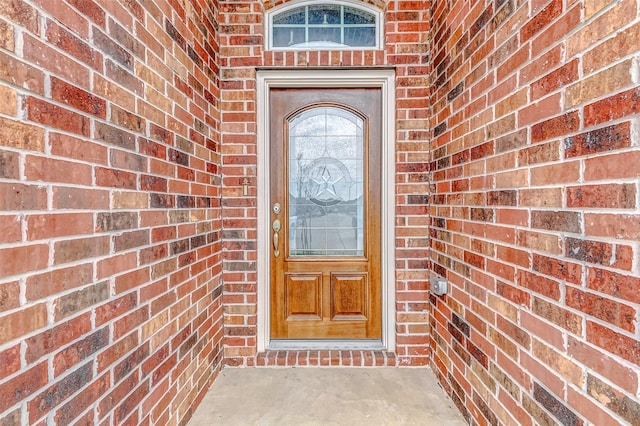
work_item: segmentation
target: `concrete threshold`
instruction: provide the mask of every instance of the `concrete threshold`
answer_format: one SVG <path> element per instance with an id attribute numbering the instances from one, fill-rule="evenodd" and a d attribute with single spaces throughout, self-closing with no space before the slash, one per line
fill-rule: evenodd
<path id="1" fill-rule="evenodd" d="M 223 369 L 189 422 L 188 426 L 235 425 L 425 425 L 452 426 L 467 425 L 452 402 L 438 385 L 432 371 L 427 368 L 342 368 L 227 368 Z"/>

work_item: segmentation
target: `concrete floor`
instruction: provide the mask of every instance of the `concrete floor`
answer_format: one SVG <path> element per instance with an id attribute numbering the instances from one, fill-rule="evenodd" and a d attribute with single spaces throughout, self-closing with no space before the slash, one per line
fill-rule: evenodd
<path id="1" fill-rule="evenodd" d="M 423 368 L 226 368 L 221 372 L 190 421 L 188 426 L 232 425 L 433 425 L 444 426 L 465 425 L 466 423 L 453 404 L 438 385 L 431 370 Z"/>

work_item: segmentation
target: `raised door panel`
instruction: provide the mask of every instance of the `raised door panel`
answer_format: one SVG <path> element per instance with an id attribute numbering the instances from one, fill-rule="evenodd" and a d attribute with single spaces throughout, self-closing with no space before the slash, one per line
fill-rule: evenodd
<path id="1" fill-rule="evenodd" d="M 331 314 L 332 320 L 354 320 L 358 319 L 365 320 L 368 316 L 369 307 L 368 298 L 368 276 L 366 273 L 362 274 L 334 274 L 331 274 Z"/>
<path id="2" fill-rule="evenodd" d="M 286 313 L 287 320 L 320 320 L 322 316 L 322 274 L 286 274 L 286 290 L 285 295 L 286 299 L 285 304 Z"/>

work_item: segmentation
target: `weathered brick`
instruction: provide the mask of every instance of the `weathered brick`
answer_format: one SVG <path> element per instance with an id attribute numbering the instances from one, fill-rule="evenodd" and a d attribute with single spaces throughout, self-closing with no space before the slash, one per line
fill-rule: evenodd
<path id="1" fill-rule="evenodd" d="M 621 261 L 625 261 L 623 253 L 619 250 L 614 252 L 614 247 L 612 244 L 604 242 L 587 240 L 583 240 L 576 238 L 566 238 L 566 256 L 570 258 L 590 263 L 605 265 L 613 265 Z"/>
<path id="2" fill-rule="evenodd" d="M 93 41 L 99 49 L 125 67 L 132 70 L 134 60 L 132 55 L 110 38 L 106 34 L 97 28 L 93 33 Z"/>
<path id="3" fill-rule="evenodd" d="M 137 189 L 137 178 L 135 174 L 127 171 L 105 168 L 95 168 L 95 176 L 96 184 L 100 186 L 120 188 L 131 189 Z"/>
<path id="4" fill-rule="evenodd" d="M 529 231 L 517 231 L 517 241 L 522 247 L 553 254 L 560 254 L 561 250 L 561 241 L 559 237 L 553 234 Z"/>
<path id="5" fill-rule="evenodd" d="M 6 22 L 0 20 L 0 47 L 9 51 L 14 51 L 15 47 L 15 36 L 13 26 Z"/>
<path id="6" fill-rule="evenodd" d="M 587 343 L 573 338 L 569 338 L 568 345 L 568 354 L 574 359 L 618 386 L 633 394 L 638 390 L 638 373 L 629 366 L 624 364 L 593 346 Z"/>
<path id="7" fill-rule="evenodd" d="M 17 112 L 17 94 L 15 90 L 7 86 L 0 85 L 0 112 L 7 115 L 11 116 L 15 116 Z M 2 24 L 0 20 L 0 35 L 2 31 Z"/>
<path id="8" fill-rule="evenodd" d="M 3 67 L 0 67 L 0 76 L 3 81 L 16 85 L 20 87 L 24 87 L 38 94 L 44 94 L 44 74 L 42 70 L 35 66 L 29 65 L 22 61 L 12 56 L 7 55 L 3 52 L 0 52 L 0 59 L 3 63 Z"/>
<path id="9" fill-rule="evenodd" d="M 56 186 L 53 191 L 53 204 L 54 208 L 62 210 L 68 209 L 77 210 L 107 210 L 109 207 L 109 193 L 95 188 L 91 189 L 59 186 Z"/>
<path id="10" fill-rule="evenodd" d="M 631 362 L 636 365 L 640 365 L 640 342 L 636 339 L 626 336 L 598 323 L 588 320 L 586 324 L 586 333 L 587 341 L 594 344 L 607 351 Z"/>
<path id="11" fill-rule="evenodd" d="M 48 20 L 46 33 L 47 39 L 51 44 L 59 48 L 75 58 L 97 70 L 101 70 L 102 56 L 99 51 L 94 49 L 82 38 L 75 35 L 53 21 Z M 55 9 L 59 10 L 59 7 Z"/>
<path id="12" fill-rule="evenodd" d="M 57 78 L 53 77 L 51 83 L 51 95 L 53 99 L 66 104 L 72 107 L 104 119 L 106 116 L 106 101 L 84 90 L 63 81 Z"/>
<path id="13" fill-rule="evenodd" d="M 54 243 L 54 264 L 58 265 L 59 264 L 71 262 L 89 258 L 104 256 L 109 252 L 109 239 L 106 237 L 88 237 L 90 238 L 85 238 L 70 240 L 64 240 Z"/>
<path id="14" fill-rule="evenodd" d="M 521 42 L 524 42 L 537 34 L 546 26 L 561 14 L 562 10 L 562 2 L 558 0 L 553 0 L 546 7 L 535 14 L 534 18 L 525 24 L 520 31 L 520 38 Z"/>
<path id="15" fill-rule="evenodd" d="M 586 72 L 590 73 L 596 70 L 609 65 L 615 62 L 619 59 L 632 53 L 635 48 L 640 42 L 640 25 L 637 24 L 618 32 L 606 40 L 601 44 L 587 52 L 583 56 L 583 66 Z"/>
<path id="16" fill-rule="evenodd" d="M 28 119 L 32 121 L 43 125 L 78 134 L 84 136 L 88 136 L 90 129 L 90 121 L 87 117 L 72 111 L 63 108 L 59 106 L 33 97 L 27 97 L 26 102 Z"/>
<path id="17" fill-rule="evenodd" d="M 0 284 L 0 313 L 5 311 L 14 309 L 19 307 L 20 288 L 17 281 Z"/>
<path id="18" fill-rule="evenodd" d="M 90 357 L 109 344 L 109 331 L 107 326 L 97 330 L 83 338 L 74 342 L 74 343 L 55 354 L 53 358 L 53 370 L 56 377 Z"/>
<path id="19" fill-rule="evenodd" d="M 149 311 L 147 307 L 143 307 L 139 309 L 128 314 L 124 317 L 114 322 L 114 338 L 119 338 L 123 336 L 129 332 L 133 329 L 139 326 L 149 318 Z"/>
<path id="20" fill-rule="evenodd" d="M 96 401 L 106 393 L 109 388 L 109 377 L 108 373 L 103 375 L 84 387 L 83 390 L 61 407 L 57 409 L 54 415 L 55 422 L 59 424 L 68 424 L 79 416 L 85 409 Z"/>
<path id="21" fill-rule="evenodd" d="M 7 412 L 4 413 L 2 418 L 0 418 L 0 426 L 13 426 L 21 423 L 21 414 L 22 410 L 20 408 L 16 408 L 11 412 L 7 413 Z"/>
<path id="22" fill-rule="evenodd" d="M 39 25 L 41 17 L 39 11 L 21 0 L 9 0 L 0 5 L 0 15 L 6 17 L 7 19 L 27 28 L 31 33 L 39 34 Z"/>
<path id="23" fill-rule="evenodd" d="M 557 425 L 557 420 L 555 420 L 532 398 L 525 394 L 524 393 L 522 397 L 523 401 L 523 407 L 527 412 L 531 414 L 534 419 L 541 425 L 550 426 Z"/>
<path id="24" fill-rule="evenodd" d="M 109 277 L 126 271 L 135 268 L 136 264 L 136 253 L 132 252 L 124 253 L 111 256 L 97 262 L 97 279 L 104 279 Z"/>
<path id="25" fill-rule="evenodd" d="M 32 424 L 41 417 L 47 414 L 53 408 L 69 397 L 84 386 L 88 382 L 93 378 L 92 363 L 89 362 L 80 367 L 60 381 L 57 382 L 31 400 L 28 405 L 29 413 L 29 420 Z"/>
<path id="26" fill-rule="evenodd" d="M 37 304 L 9 314 L 4 314 L 2 317 L 3 326 L 0 332 L 0 343 L 4 344 L 20 337 L 24 335 L 35 331 L 44 327 L 47 323 L 46 304 Z"/>
<path id="27" fill-rule="evenodd" d="M 584 424 L 583 420 L 578 417 L 575 412 L 568 408 L 563 404 L 553 395 L 537 383 L 534 383 L 534 390 L 533 394 L 535 399 L 539 402 L 557 419 L 564 425 L 569 426 L 580 426 Z"/>
<path id="28" fill-rule="evenodd" d="M 552 45 L 561 43 L 575 28 L 579 27 L 582 16 L 582 8 L 576 5 L 568 6 L 566 12 L 558 19 L 554 22 L 537 37 L 532 40 L 531 52 L 533 56 L 538 56 L 544 52 Z"/>
<path id="29" fill-rule="evenodd" d="M 34 366 L 15 377 L 1 384 L 0 385 L 0 393 L 3 397 L 0 401 L 0 410 L 4 411 L 34 394 L 47 383 L 47 363 L 43 362 Z"/>
<path id="30" fill-rule="evenodd" d="M 623 153 L 597 156 L 586 159 L 584 167 L 584 179 L 588 181 L 594 180 L 627 178 L 640 176 L 640 151 L 633 151 Z"/>
<path id="31" fill-rule="evenodd" d="M 629 146 L 631 141 L 630 132 L 630 125 L 628 122 L 591 131 L 586 133 L 566 138 L 564 142 L 565 152 L 565 158 L 591 154 L 625 148 Z"/>
<path id="32" fill-rule="evenodd" d="M 582 79 L 567 89 L 566 96 L 566 106 L 572 107 L 589 102 L 602 96 L 622 89 L 632 84 L 631 74 L 629 71 L 631 67 L 631 59 L 606 69 L 592 76 Z"/>
<path id="33" fill-rule="evenodd" d="M 535 210 L 531 212 L 531 227 L 552 231 L 575 233 L 580 233 L 581 229 L 581 219 L 580 214 L 575 212 L 555 211 L 539 211 Z"/>
<path id="34" fill-rule="evenodd" d="M 574 59 L 556 70 L 546 75 L 542 78 L 536 81 L 531 84 L 531 99 L 535 100 L 547 95 L 552 92 L 556 91 L 573 82 L 578 80 L 579 74 L 579 61 Z"/>
<path id="35" fill-rule="evenodd" d="M 577 284 L 581 282 L 582 273 L 582 269 L 580 265 L 576 263 L 570 262 L 564 259 L 553 258 L 534 253 L 532 264 L 535 271 L 563 280 Z"/>
<path id="36" fill-rule="evenodd" d="M 93 273 L 92 265 L 88 264 L 84 264 L 67 268 L 57 269 L 53 271 L 29 276 L 26 281 L 26 297 L 28 301 L 36 300 L 66 290 L 78 287 L 84 284 L 88 284 L 92 281 Z"/>
<path id="37" fill-rule="evenodd" d="M 531 142 L 539 142 L 548 139 L 572 133 L 578 130 L 580 122 L 578 112 L 574 111 L 560 116 L 552 118 L 543 122 L 533 125 L 531 131 Z"/>
<path id="38" fill-rule="evenodd" d="M 116 421 L 121 421 L 135 408 L 139 405 L 142 400 L 149 390 L 149 381 L 144 381 L 116 408 L 115 414 L 115 418 L 119 420 Z"/>
<path id="39" fill-rule="evenodd" d="M 56 312 L 55 316 L 56 320 L 60 320 L 86 308 L 97 304 L 105 300 L 109 297 L 109 289 L 106 282 L 102 282 L 97 284 L 81 289 L 63 296 L 54 301 Z"/>
<path id="40" fill-rule="evenodd" d="M 141 132 L 145 129 L 146 125 L 146 121 L 141 117 L 137 115 L 127 111 L 115 105 L 111 105 L 110 120 L 113 123 L 119 126 L 135 132 Z"/>
<path id="41" fill-rule="evenodd" d="M 0 176 L 1 178 L 17 180 L 19 177 L 19 157 L 17 153 L 8 151 L 0 151 Z"/>
<path id="42" fill-rule="evenodd" d="M 568 286 L 565 298 L 567 306 L 580 310 L 590 315 L 601 319 L 627 331 L 634 332 L 635 328 L 634 319 L 636 314 L 636 310 L 629 306 L 620 303 L 614 300 L 604 298 L 599 295 L 582 291 Z"/>
<path id="43" fill-rule="evenodd" d="M 134 228 L 137 224 L 138 220 L 138 214 L 131 212 L 112 212 L 110 213 L 98 213 L 96 220 L 96 232 L 104 232 L 117 231 Z"/>
<path id="44" fill-rule="evenodd" d="M 42 152 L 44 151 L 44 133 L 43 129 L 30 124 L 20 122 L 0 117 L 0 145 L 3 146 Z"/>
<path id="45" fill-rule="evenodd" d="M 631 424 L 637 424 L 640 417 L 640 404 L 636 398 L 626 395 L 592 375 L 588 373 L 587 380 L 587 393 L 592 397 L 617 414 L 622 418 Z"/>
<path id="46" fill-rule="evenodd" d="M 532 312 L 575 334 L 580 334 L 583 328 L 581 316 L 573 313 L 557 305 L 552 304 L 552 303 L 534 296 L 532 304 Z"/>
<path id="47" fill-rule="evenodd" d="M 640 88 L 634 88 L 620 93 L 614 94 L 604 99 L 596 101 L 584 106 L 584 121 L 586 126 L 592 126 L 607 122 L 640 112 Z"/>
<path id="48" fill-rule="evenodd" d="M 125 377 L 146 359 L 148 358 L 149 354 L 149 347 L 148 343 L 139 347 L 133 352 L 124 359 L 117 364 L 114 368 L 114 377 L 115 381 L 119 381 Z"/>
<path id="49" fill-rule="evenodd" d="M 640 277 L 622 274 L 618 272 L 597 268 L 587 268 L 587 287 L 594 290 L 625 300 L 635 303 L 640 303 L 640 294 L 634 291 L 637 285 L 640 284 Z"/>
<path id="50" fill-rule="evenodd" d="M 636 5 L 634 1 L 623 1 L 616 4 L 605 13 L 581 28 L 581 30 L 568 39 L 568 51 L 571 56 L 586 49 L 590 45 L 595 44 L 607 35 L 612 33 L 617 28 L 621 28 L 635 17 L 637 11 L 635 8 Z M 596 2 L 586 6 L 588 7 L 587 16 L 591 17 L 597 10 L 601 9 L 603 5 Z"/>
<path id="51" fill-rule="evenodd" d="M 114 248 L 116 252 L 121 251 L 128 250 L 134 248 L 139 248 L 148 245 L 150 240 L 148 230 L 137 230 L 139 231 L 134 231 L 123 233 L 114 237 Z"/>
<path id="52" fill-rule="evenodd" d="M 26 353 L 25 355 L 27 362 L 31 363 L 45 355 L 52 353 L 61 347 L 74 341 L 91 330 L 90 312 L 58 325 L 52 329 L 48 329 L 36 335 L 26 339 Z"/>

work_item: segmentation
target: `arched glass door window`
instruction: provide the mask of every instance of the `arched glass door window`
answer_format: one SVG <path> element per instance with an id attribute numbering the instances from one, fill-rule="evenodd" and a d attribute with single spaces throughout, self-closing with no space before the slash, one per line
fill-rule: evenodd
<path id="1" fill-rule="evenodd" d="M 364 120 L 352 112 L 332 106 L 322 106 L 307 110 L 289 120 L 288 129 L 289 176 L 288 177 L 290 242 L 289 240 L 290 256 L 364 256 L 364 235 L 365 163 L 364 155 L 365 147 Z"/>
<path id="2" fill-rule="evenodd" d="M 313 2 L 297 3 L 293 6 L 279 8 L 269 13 L 267 21 L 269 25 L 268 48 L 276 50 L 317 49 L 374 49 L 380 47 L 380 12 L 360 4 L 336 2 L 321 3 L 314 1 Z"/>

